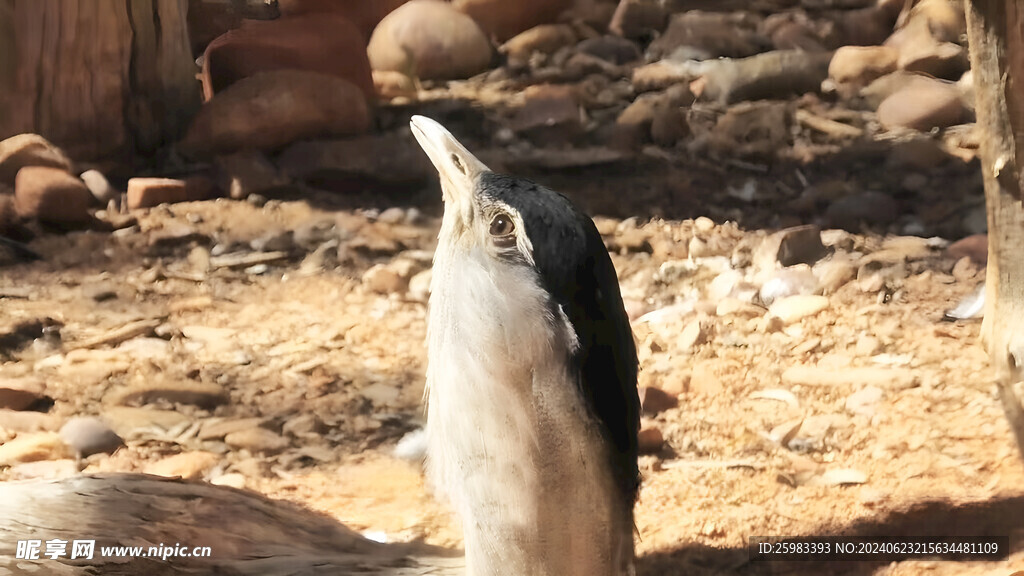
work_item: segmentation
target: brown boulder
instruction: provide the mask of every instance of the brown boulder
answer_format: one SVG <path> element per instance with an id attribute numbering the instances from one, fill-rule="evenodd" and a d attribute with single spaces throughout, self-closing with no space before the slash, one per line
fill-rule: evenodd
<path id="1" fill-rule="evenodd" d="M 13 185 L 17 174 L 20 169 L 27 166 L 42 166 L 62 169 L 67 172 L 71 170 L 71 161 L 61 150 L 39 135 L 30 133 L 17 135 L 0 141 L 0 183 Z"/>
<path id="2" fill-rule="evenodd" d="M 934 80 L 927 85 L 921 85 L 900 90 L 882 101 L 877 110 L 879 122 L 886 128 L 905 127 L 927 132 L 935 127 L 943 128 L 963 122 L 967 113 L 959 92 L 954 84 Z"/>
<path id="3" fill-rule="evenodd" d="M 19 170 L 15 183 L 15 209 L 20 217 L 55 224 L 66 224 L 81 223 L 89 220 L 88 209 L 93 198 L 84 182 L 60 168 L 40 166 L 29 166 Z"/>
<path id="4" fill-rule="evenodd" d="M 480 27 L 470 18 L 454 9 L 449 4 L 435 0 L 412 0 L 385 17 L 374 31 L 367 48 L 369 59 L 373 70 L 399 71 L 422 79 L 443 80 L 467 78 L 486 70 L 492 61 L 493 49 Z"/>
<path id="5" fill-rule="evenodd" d="M 195 117 L 180 145 L 181 152 L 191 155 L 215 153 L 228 153 L 246 148 L 272 150 L 301 139 L 332 135 L 339 136 L 363 133 L 371 127 L 371 115 L 365 98 L 360 88 L 345 80 L 324 74 L 293 70 L 280 70 L 260 73 L 233 84 L 206 104 Z"/>
<path id="6" fill-rule="evenodd" d="M 491 36 L 500 41 L 505 41 L 519 33 L 541 24 L 555 22 L 561 13 L 572 6 L 572 0 L 518 0 L 514 2 L 506 0 L 452 0 L 452 6 L 471 17 Z"/>
<path id="7" fill-rule="evenodd" d="M 880 77 L 896 70 L 899 53 L 894 49 L 882 46 L 861 47 L 857 46 L 844 46 L 835 51 L 829 66 L 829 77 L 841 84 L 854 84 L 863 86 Z"/>
<path id="8" fill-rule="evenodd" d="M 261 72 L 288 69 L 321 73 L 346 80 L 360 88 L 368 99 L 373 98 L 374 91 L 369 62 L 366 56 L 365 37 L 355 25 L 343 17 L 335 14 L 311 14 L 268 21 L 246 21 L 242 27 L 225 33 L 210 43 L 205 52 L 201 77 L 206 100 L 238 81 Z"/>

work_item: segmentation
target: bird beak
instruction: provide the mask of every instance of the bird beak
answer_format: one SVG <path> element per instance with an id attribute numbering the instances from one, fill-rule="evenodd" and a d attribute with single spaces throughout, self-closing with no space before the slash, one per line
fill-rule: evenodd
<path id="1" fill-rule="evenodd" d="M 410 123 L 413 134 L 439 173 L 445 203 L 455 202 L 462 203 L 470 201 L 477 177 L 490 169 L 476 158 L 439 123 L 427 117 L 417 115 L 412 117 Z"/>

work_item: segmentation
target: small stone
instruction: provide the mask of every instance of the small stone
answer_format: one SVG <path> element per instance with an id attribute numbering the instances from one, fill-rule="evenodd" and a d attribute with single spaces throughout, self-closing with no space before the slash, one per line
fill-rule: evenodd
<path id="1" fill-rule="evenodd" d="M 843 46 L 836 50 L 829 66 L 829 77 L 841 84 L 851 84 L 859 86 L 865 86 L 876 79 L 896 70 L 899 53 L 893 48 L 882 46 Z"/>
<path id="2" fill-rule="evenodd" d="M 49 479 L 55 479 L 68 478 L 77 475 L 79 471 L 76 461 L 71 459 L 60 459 L 58 460 L 27 462 L 12 466 L 10 470 L 11 478 L 18 480 Z"/>
<path id="3" fill-rule="evenodd" d="M 944 128 L 963 122 L 966 116 L 966 109 L 955 84 L 932 80 L 929 84 L 900 90 L 882 101 L 878 108 L 878 120 L 885 128 L 904 127 L 927 132 L 935 127 Z"/>
<path id="4" fill-rule="evenodd" d="M 104 421 L 94 417 L 74 417 L 67 421 L 61 428 L 59 434 L 64 443 L 82 457 L 85 457 L 100 453 L 111 454 L 124 444 L 122 438 L 111 429 Z"/>
<path id="5" fill-rule="evenodd" d="M 731 297 L 727 297 L 720 300 L 716 309 L 716 315 L 720 317 L 733 316 L 737 316 L 747 318 L 754 318 L 762 316 L 765 312 L 765 308 L 755 305 L 738 298 Z"/>
<path id="6" fill-rule="evenodd" d="M 103 174 L 97 170 L 87 170 L 80 175 L 81 180 L 84 182 L 93 196 L 101 205 L 106 206 L 112 201 L 116 203 L 120 200 L 120 191 L 113 187 Z"/>
<path id="7" fill-rule="evenodd" d="M 845 402 L 845 409 L 854 414 L 862 415 L 870 417 L 874 415 L 878 403 L 882 400 L 884 393 L 882 389 L 874 386 L 867 386 L 848 396 Z"/>
<path id="8" fill-rule="evenodd" d="M 194 405 L 206 409 L 212 409 L 227 402 L 229 397 L 220 385 L 184 381 L 182 382 L 173 382 L 146 384 L 132 388 L 120 394 L 117 403 L 122 405 L 129 404 L 149 404 L 159 402 L 165 402 L 176 404 Z"/>
<path id="9" fill-rule="evenodd" d="M 0 429 L 18 433 L 25 432 L 54 431 L 58 429 L 59 422 L 53 415 L 32 411 L 18 411 L 6 409 L 0 409 Z"/>
<path id="10" fill-rule="evenodd" d="M 222 439 L 227 435 L 231 433 L 261 426 L 264 422 L 264 418 L 254 417 L 248 418 L 222 419 L 210 419 L 205 421 L 197 434 L 197 438 L 201 440 L 215 440 Z"/>
<path id="11" fill-rule="evenodd" d="M 29 166 L 19 170 L 15 182 L 15 210 L 21 218 L 32 219 L 55 224 L 74 224 L 88 221 L 90 217 L 88 211 L 93 198 L 84 182 L 59 168 L 36 166 Z"/>
<path id="12" fill-rule="evenodd" d="M 759 291 L 761 303 L 770 307 L 775 301 L 792 296 L 817 294 L 819 290 L 819 283 L 811 268 L 804 264 L 788 267 L 777 271 L 765 282 Z"/>
<path id="13" fill-rule="evenodd" d="M 377 264 L 368 269 L 363 276 L 363 282 L 366 287 L 372 291 L 377 293 L 384 294 L 401 293 L 405 291 L 409 284 L 408 279 L 403 279 L 400 275 L 385 264 Z"/>
<path id="14" fill-rule="evenodd" d="M 680 334 L 677 345 L 680 350 L 687 351 L 692 351 L 699 346 L 707 342 L 710 334 L 710 324 L 706 319 L 698 318 L 689 322 L 684 328 Z"/>
<path id="15" fill-rule="evenodd" d="M 648 47 L 648 54 L 654 57 L 668 56 L 680 48 L 694 49 L 694 59 L 704 60 L 722 57 L 741 58 L 755 55 L 763 51 L 765 47 L 753 27 L 754 21 L 741 12 L 736 13 L 722 12 L 708 12 L 697 10 L 688 10 L 672 17 L 666 30 Z"/>
<path id="16" fill-rule="evenodd" d="M 778 318 L 785 324 L 791 324 L 804 318 L 816 315 L 829 307 L 828 297 L 812 295 L 796 295 L 777 300 L 769 307 L 769 314 Z"/>
<path id="17" fill-rule="evenodd" d="M 20 411 L 29 409 L 32 405 L 45 399 L 45 383 L 41 380 L 31 377 L 23 378 L 0 378 L 0 409 Z"/>
<path id="18" fill-rule="evenodd" d="M 9 466 L 19 463 L 47 460 L 54 460 L 67 457 L 67 446 L 62 442 L 59 434 L 55 432 L 40 432 L 34 433 L 22 434 L 12 440 L 0 445 L 0 466 Z"/>
<path id="19" fill-rule="evenodd" d="M 854 263 L 847 259 L 842 258 L 820 262 L 814 266 L 814 272 L 825 295 L 833 294 L 856 277 L 857 269 Z"/>
<path id="20" fill-rule="evenodd" d="M 421 302 L 427 302 L 430 294 L 430 285 L 432 277 L 432 269 L 427 269 L 416 274 L 410 279 L 409 284 L 408 292 L 410 299 Z"/>
<path id="21" fill-rule="evenodd" d="M 640 454 L 653 454 L 659 452 L 664 445 L 664 437 L 660 429 L 656 427 L 650 427 L 640 430 L 638 436 L 638 448 Z"/>
<path id="22" fill-rule="evenodd" d="M 114 406 L 104 410 L 102 414 L 103 419 L 122 437 L 130 437 L 137 434 L 141 431 L 148 430 L 153 428 L 167 430 L 187 426 L 190 421 L 189 417 L 172 410 L 159 410 L 148 408 L 142 408 Z"/>
<path id="23" fill-rule="evenodd" d="M 222 486 L 240 489 L 244 489 L 247 483 L 245 475 L 237 472 L 224 474 L 210 480 L 210 484 L 218 486 Z"/>
<path id="24" fill-rule="evenodd" d="M 708 360 L 701 360 L 693 365 L 689 385 L 688 392 L 706 396 L 715 396 L 722 393 L 726 389 L 719 372 L 721 369 L 715 362 Z"/>
<path id="25" fill-rule="evenodd" d="M 244 430 L 233 432 L 227 435 L 224 440 L 227 445 L 237 449 L 244 449 L 252 452 L 275 453 L 287 448 L 289 444 L 288 440 L 270 430 L 259 427 L 255 427 Z"/>
<path id="26" fill-rule="evenodd" d="M 8 185 L 14 185 L 17 173 L 23 168 L 31 166 L 55 168 L 68 173 L 71 168 L 71 161 L 64 152 L 42 137 L 36 134 L 27 133 L 10 137 L 0 142 L 0 183 Z"/>
<path id="27" fill-rule="evenodd" d="M 170 456 L 149 464 L 143 469 L 143 473 L 166 477 L 180 477 L 184 479 L 190 479 L 202 477 L 208 471 L 218 462 L 219 458 L 216 454 L 204 451 L 189 451 Z"/>
<path id="28" fill-rule="evenodd" d="M 645 386 L 640 388 L 639 392 L 642 410 L 646 415 L 654 415 L 677 406 L 679 402 L 677 398 L 656 387 Z"/>
<path id="29" fill-rule="evenodd" d="M 463 79 L 487 70 L 492 58 L 492 47 L 484 33 L 473 19 L 460 12 L 457 5 L 429 0 L 411 0 L 386 16 L 374 30 L 366 50 L 373 70 L 387 70 L 403 72 L 427 80 Z"/>
<path id="30" fill-rule="evenodd" d="M 951 244 L 945 249 L 944 254 L 946 257 L 954 260 L 959 260 L 965 257 L 969 258 L 976 266 L 983 267 L 987 265 L 988 253 L 988 243 L 987 234 L 975 234 L 961 239 Z"/>
<path id="31" fill-rule="evenodd" d="M 622 65 L 634 62 L 642 58 L 642 54 L 636 43 L 627 39 L 612 35 L 605 35 L 584 40 L 577 45 L 577 51 L 593 56 L 617 65 Z"/>
<path id="32" fill-rule="evenodd" d="M 739 59 L 721 59 L 708 62 L 704 73 L 705 85 L 700 97 L 704 100 L 715 101 L 724 104 L 767 99 L 780 99 L 819 91 L 822 83 L 827 78 L 830 59 L 829 53 L 804 52 L 797 50 L 778 50 Z"/>
<path id="33" fill-rule="evenodd" d="M 667 22 L 668 12 L 664 3 L 657 0 L 620 0 L 618 5 L 609 24 L 609 32 L 626 38 L 637 39 L 663 31 Z"/>
<path id="34" fill-rule="evenodd" d="M 510 127 L 517 133 L 539 140 L 544 144 L 570 140 L 582 132 L 582 125 L 580 121 L 580 108 L 574 89 L 570 86 L 538 85 L 529 87 L 523 94 L 525 102 L 512 119 Z"/>
<path id="35" fill-rule="evenodd" d="M 777 263 L 783 267 L 787 267 L 799 264 L 805 264 L 812 265 L 829 253 L 821 241 L 821 231 L 819 227 L 812 225 L 803 225 L 784 229 L 772 234 L 765 239 L 754 254 L 753 261 L 754 265 L 762 270 L 774 269 Z"/>
<path id="36" fill-rule="evenodd" d="M 883 347 L 881 341 L 876 337 L 869 335 L 863 335 L 859 337 L 855 346 L 855 354 L 859 357 L 865 358 L 873 356 L 879 353 Z"/>
<path id="37" fill-rule="evenodd" d="M 544 24 L 525 31 L 511 38 L 501 46 L 500 51 L 507 56 L 510 62 L 521 64 L 526 64 L 534 53 L 551 54 L 564 47 L 574 45 L 577 41 L 577 36 L 572 27 L 564 24 Z"/>
<path id="38" fill-rule="evenodd" d="M 187 202 L 186 184 L 183 180 L 160 178 L 133 178 L 128 181 L 127 194 L 127 206 L 129 210 L 154 207 L 166 203 Z"/>

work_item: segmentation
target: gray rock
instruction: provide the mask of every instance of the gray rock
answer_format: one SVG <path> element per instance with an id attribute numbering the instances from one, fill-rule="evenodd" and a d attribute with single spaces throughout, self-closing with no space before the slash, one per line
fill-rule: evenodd
<path id="1" fill-rule="evenodd" d="M 61 440 L 70 447 L 81 457 L 86 457 L 94 454 L 103 453 L 111 454 L 124 444 L 124 440 L 103 421 L 94 417 L 75 417 L 66 422 L 59 432 Z"/>

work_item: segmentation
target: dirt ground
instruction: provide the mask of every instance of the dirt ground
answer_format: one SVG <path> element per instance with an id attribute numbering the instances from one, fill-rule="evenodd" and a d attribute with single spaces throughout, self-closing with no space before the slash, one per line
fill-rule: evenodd
<path id="1" fill-rule="evenodd" d="M 985 273 L 944 257 L 940 245 L 920 238 L 826 233 L 833 260 L 875 258 L 886 278 L 880 285 L 862 275 L 829 292 L 824 310 L 781 323 L 753 305 L 716 306 L 714 279 L 733 267 L 744 246 L 756 244 L 765 233 L 724 222 L 597 219 L 611 249 L 640 346 L 642 386 L 660 387 L 679 403 L 644 420 L 664 433 L 664 449 L 642 457 L 643 486 L 636 514 L 640 574 L 1007 574 L 1024 569 L 1024 471 L 997 400 L 975 321 L 943 322 L 943 312 L 974 289 Z M 450 511 L 431 497 L 418 466 L 392 455 L 398 440 L 422 424 L 426 314 L 423 278 L 439 223 L 430 210 L 337 210 L 325 202 L 288 199 L 259 202 L 214 201 L 164 206 L 142 212 L 115 233 L 88 231 L 43 236 L 32 243 L 44 261 L 5 267 L 0 274 L 0 308 L 6 326 L 46 326 L 45 335 L 7 344 L 0 377 L 40 376 L 51 404 L 39 407 L 58 423 L 74 415 L 102 415 L 128 442 L 114 456 L 95 455 L 82 462 L 86 471 L 147 471 L 170 455 L 205 451 L 217 456 L 193 473 L 212 482 L 242 487 L 320 510 L 364 534 L 392 542 L 418 541 L 457 550 L 462 542 Z M 750 562 L 745 545 L 751 536 L 824 536 L 841 534 L 896 536 L 984 535 L 1009 537 L 1014 554 L 1000 562 L 872 561 L 817 564 Z M 23 465 L 0 468 L 4 480 L 54 473 Z M 129 338 L 108 338 L 116 329 L 140 320 L 151 322 Z M 225 262 L 225 254 L 267 255 L 265 261 Z M 712 248 L 695 258 L 694 237 Z"/>

